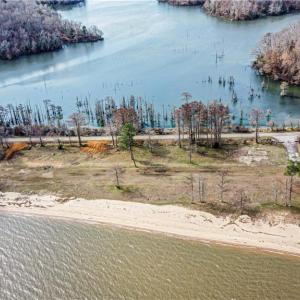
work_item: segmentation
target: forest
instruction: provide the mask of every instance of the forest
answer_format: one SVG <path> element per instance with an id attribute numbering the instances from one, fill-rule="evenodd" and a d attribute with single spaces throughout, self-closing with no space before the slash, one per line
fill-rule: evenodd
<path id="1" fill-rule="evenodd" d="M 205 1 L 206 0 L 158 0 L 158 2 L 163 3 L 167 3 L 172 5 L 181 6 L 192 6 L 203 5 Z"/>
<path id="2" fill-rule="evenodd" d="M 85 0 L 39 0 L 36 2 L 42 3 L 40 4 L 57 5 L 71 5 L 78 4 L 82 2 L 85 2 Z"/>
<path id="3" fill-rule="evenodd" d="M 0 22 L 1 26 L 0 35 L 0 59 L 9 60 L 19 57 L 19 56 L 52 51 L 60 49 L 66 44 L 84 42 L 95 42 L 103 39 L 103 33 L 95 26 L 88 28 L 80 23 L 63 19 L 61 15 L 46 5 L 37 4 L 34 0 L 24 0 L 14 1 L 0 0 Z"/>
<path id="4" fill-rule="evenodd" d="M 260 74 L 269 76 L 273 79 L 283 81 L 289 84 L 296 85 L 300 85 L 300 22 L 293 24 L 279 32 L 266 34 L 262 40 L 257 50 L 257 54 L 256 59 L 253 65 L 258 70 Z"/>
<path id="5" fill-rule="evenodd" d="M 300 1 L 296 0 L 245 0 L 243 1 L 231 0 L 166 0 L 157 0 L 160 2 L 166 2 L 173 5 L 183 6 L 202 5 L 205 10 L 210 14 L 214 16 L 217 16 L 232 20 L 250 20 L 266 16 L 273 16 L 280 15 L 292 12 L 300 9 Z"/>
<path id="6" fill-rule="evenodd" d="M 288 13 L 300 9 L 300 2 L 296 0 L 248 0 L 244 1 L 226 0 L 222 1 L 216 0 L 206 0 L 204 4 L 204 9 L 212 15 L 224 17 L 228 19 L 235 20 L 249 20 L 254 19 L 265 16 L 274 16 Z"/>

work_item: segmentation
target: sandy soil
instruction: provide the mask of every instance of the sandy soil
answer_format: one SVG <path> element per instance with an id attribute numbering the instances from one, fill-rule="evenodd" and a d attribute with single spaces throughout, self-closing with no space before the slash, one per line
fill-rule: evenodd
<path id="1" fill-rule="evenodd" d="M 193 210 L 178 206 L 166 205 L 163 206 L 139 203 L 113 200 L 96 200 L 74 199 L 61 203 L 62 199 L 56 196 L 22 195 L 18 193 L 0 193 L 0 212 L 15 212 L 26 214 L 42 215 L 52 217 L 78 220 L 91 223 L 98 223 L 107 224 L 145 231 L 156 232 L 209 242 L 215 242 L 246 246 L 281 252 L 288 252 L 300 256 L 300 226 L 293 224 L 287 224 L 283 222 L 284 216 L 278 215 L 271 217 L 267 220 L 258 220 L 254 221 L 249 217 L 244 215 L 237 218 L 229 217 L 217 217 L 205 212 Z"/>

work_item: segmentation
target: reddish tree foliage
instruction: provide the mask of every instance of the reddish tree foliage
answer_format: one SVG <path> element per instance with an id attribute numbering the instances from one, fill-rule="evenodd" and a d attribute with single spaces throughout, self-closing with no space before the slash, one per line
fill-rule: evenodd
<path id="1" fill-rule="evenodd" d="M 296 85 L 300 85 L 300 22 L 292 25 L 277 33 L 272 34 L 270 33 L 266 35 L 261 42 L 257 51 L 257 56 L 253 66 L 262 74 L 270 76 L 275 80 L 281 80 Z"/>
<path id="2" fill-rule="evenodd" d="M 119 131 L 122 127 L 122 126 L 128 123 L 132 124 L 135 128 L 135 129 L 139 129 L 139 122 L 137 113 L 134 108 L 130 107 L 126 108 L 120 108 L 115 111 L 113 117 L 115 126 Z"/>
<path id="3" fill-rule="evenodd" d="M 215 147 L 219 146 L 221 142 L 221 137 L 224 126 L 229 122 L 229 107 L 218 101 L 214 101 L 207 105 L 204 104 L 200 101 L 192 101 L 184 104 L 178 109 L 176 110 L 175 115 L 177 127 L 178 128 L 179 140 L 180 141 L 181 130 L 187 130 L 189 134 L 189 140 L 192 144 L 195 140 L 200 138 L 200 134 L 204 132 L 204 133 L 208 134 L 210 132 L 211 141 L 211 145 Z"/>

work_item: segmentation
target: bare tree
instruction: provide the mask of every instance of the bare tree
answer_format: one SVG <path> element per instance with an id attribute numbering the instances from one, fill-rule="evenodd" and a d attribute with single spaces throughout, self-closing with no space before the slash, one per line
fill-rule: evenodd
<path id="1" fill-rule="evenodd" d="M 275 204 L 278 204 L 278 200 L 280 199 L 282 192 L 282 188 L 281 190 L 282 183 L 278 181 L 278 178 L 274 183 L 273 181 L 272 190 L 273 197 Z"/>
<path id="2" fill-rule="evenodd" d="M 199 174 L 198 179 L 198 194 L 199 202 L 202 203 L 206 202 L 205 198 L 206 192 L 206 185 L 204 177 L 203 179 Z"/>
<path id="3" fill-rule="evenodd" d="M 246 189 L 241 188 L 237 190 L 235 196 L 236 197 L 235 202 L 236 207 L 239 209 L 241 214 L 243 213 L 245 208 L 246 204 L 250 202 L 250 199 L 247 194 L 245 190 Z"/>
<path id="4" fill-rule="evenodd" d="M 257 108 L 255 108 L 251 110 L 250 115 L 250 120 L 253 127 L 254 125 L 255 129 L 255 137 L 256 143 L 259 143 L 259 132 L 260 124 L 264 117 L 264 115 L 263 111 Z"/>
<path id="5" fill-rule="evenodd" d="M 219 197 L 221 202 L 223 203 L 224 201 L 224 194 L 227 190 L 227 183 L 228 171 L 226 170 L 222 170 L 218 172 L 218 181 L 217 185 L 219 192 Z"/>
<path id="6" fill-rule="evenodd" d="M 115 179 L 115 184 L 116 188 L 120 189 L 121 188 L 120 179 L 121 176 L 124 171 L 125 170 L 121 167 L 117 165 L 115 167 L 114 165 L 112 169 Z"/>
<path id="7" fill-rule="evenodd" d="M 204 9 L 209 13 L 216 16 L 220 16 L 232 20 L 249 20 L 270 15 L 279 15 L 291 12 L 291 11 L 300 9 L 299 1 L 295 0 L 270 0 L 266 1 L 262 0 L 204 0 L 202 1 L 198 1 L 204 3 Z M 168 0 L 168 2 L 175 3 L 181 2 L 186 4 L 186 1 L 178 0 Z"/>
<path id="8" fill-rule="evenodd" d="M 182 148 L 181 137 L 181 119 L 182 121 L 181 110 L 179 109 L 178 108 L 175 112 L 176 123 L 178 134 L 178 144 L 180 148 Z"/>
<path id="9" fill-rule="evenodd" d="M 229 107 L 220 102 L 215 100 L 210 104 L 208 106 L 208 123 L 211 131 L 212 139 L 212 145 L 213 147 L 218 148 L 221 144 L 221 140 L 223 129 L 223 128 L 229 121 Z"/>
<path id="10" fill-rule="evenodd" d="M 81 133 L 81 127 L 85 125 L 86 125 L 86 117 L 84 114 L 80 113 L 73 113 L 69 118 L 69 122 L 73 127 L 74 125 L 77 134 L 79 146 L 80 147 L 82 146 Z"/>
<path id="11" fill-rule="evenodd" d="M 194 177 L 192 173 L 187 177 L 188 187 L 190 188 L 191 200 L 192 205 L 194 202 Z"/>

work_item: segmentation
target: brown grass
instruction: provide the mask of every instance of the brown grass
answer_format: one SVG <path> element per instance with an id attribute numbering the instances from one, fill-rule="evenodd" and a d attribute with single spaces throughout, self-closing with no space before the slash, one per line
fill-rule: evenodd
<path id="1" fill-rule="evenodd" d="M 106 153 L 109 151 L 110 147 L 108 142 L 104 141 L 88 141 L 85 147 L 80 148 L 81 152 L 92 155 L 104 153 Z"/>
<path id="2" fill-rule="evenodd" d="M 139 167 L 135 168 L 127 151 L 108 151 L 109 144 L 102 145 L 98 148 L 97 144 L 89 143 L 87 148 L 92 149 L 86 152 L 81 150 L 77 147 L 66 145 L 63 152 L 58 150 L 55 145 L 48 145 L 42 148 L 35 147 L 10 161 L 1 163 L 0 180 L 6 191 L 56 193 L 68 197 L 81 197 L 89 199 L 114 199 L 159 204 L 178 204 L 211 211 L 224 212 L 232 211 L 240 190 L 245 190 L 250 200 L 251 208 L 269 209 L 275 201 L 275 189 L 277 193 L 277 200 L 276 209 L 281 208 L 284 203 L 284 185 L 285 181 L 284 170 L 287 162 L 284 148 L 274 145 L 246 145 L 240 142 L 229 142 L 221 149 L 213 149 L 202 146 L 195 148 L 192 157 L 192 164 L 190 164 L 187 151 L 172 144 L 153 143 L 152 151 L 142 144 L 133 150 Z M 257 147 L 267 152 L 268 159 L 248 165 L 241 163 L 238 158 L 248 149 L 252 150 Z M 219 170 L 227 170 L 226 189 L 224 196 L 224 203 L 220 203 L 218 186 L 219 180 L 218 174 Z M 206 187 L 205 203 L 199 202 L 198 186 L 199 176 L 205 181 Z M 115 179 L 112 170 L 116 166 L 125 169 L 120 177 L 121 189 L 115 188 Z M 294 207 L 300 207 L 300 180 L 296 182 L 293 203 Z M 191 203 L 191 188 L 188 180 L 193 173 L 194 183 L 194 203 Z"/>
<path id="3" fill-rule="evenodd" d="M 11 145 L 10 146 L 5 152 L 5 159 L 8 160 L 12 158 L 17 153 L 23 150 L 28 148 L 30 146 L 26 143 L 15 143 Z"/>

